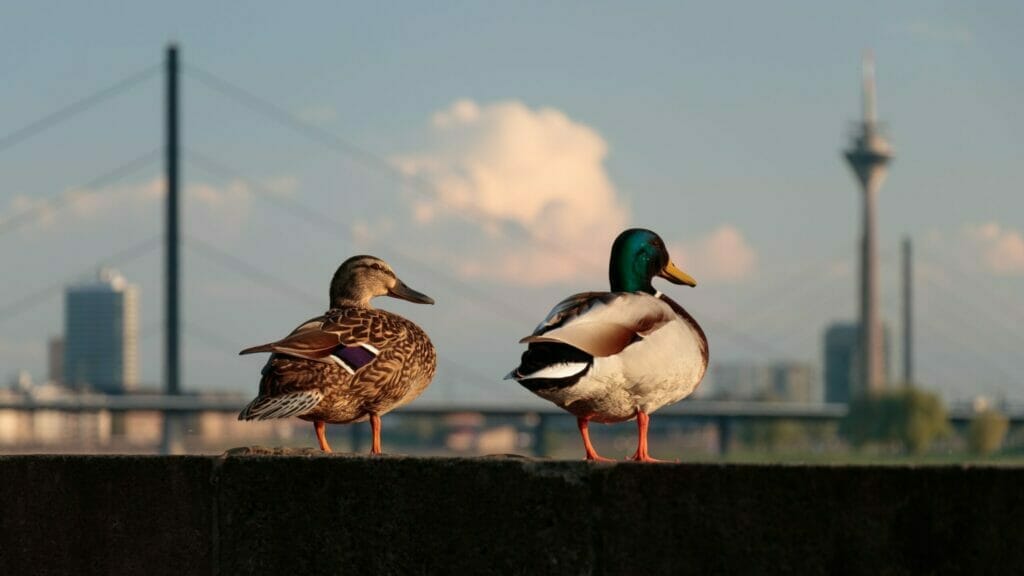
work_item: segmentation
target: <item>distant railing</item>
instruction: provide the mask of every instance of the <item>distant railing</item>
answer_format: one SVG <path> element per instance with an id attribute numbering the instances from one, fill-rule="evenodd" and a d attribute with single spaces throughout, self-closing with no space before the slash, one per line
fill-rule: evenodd
<path id="1" fill-rule="evenodd" d="M 239 412 L 248 402 L 248 398 L 233 396 L 198 395 L 120 395 L 82 394 L 41 399 L 25 395 L 0 399 L 0 409 L 64 411 L 68 412 L 91 411 L 229 412 Z M 714 417 L 724 416 L 737 417 L 805 419 L 836 419 L 844 417 L 847 412 L 846 404 L 815 404 L 771 402 L 713 401 L 686 401 L 663 409 L 659 415 Z M 441 415 L 453 413 L 472 412 L 490 415 L 511 415 L 527 413 L 560 414 L 565 413 L 552 406 L 529 406 L 523 405 L 493 406 L 471 405 L 415 405 L 400 409 L 398 413 L 414 415 Z"/>
<path id="2" fill-rule="evenodd" d="M 175 414 L 184 415 L 221 414 L 227 417 L 224 421 L 235 421 L 228 415 L 240 411 L 248 401 L 247 397 L 231 395 L 180 395 L 134 394 L 123 395 L 73 394 L 42 398 L 26 394 L 0 396 L 0 413 L 14 411 L 29 414 L 44 414 L 48 412 L 88 415 L 143 413 Z M 825 424 L 839 422 L 848 414 L 846 404 L 692 400 L 679 403 L 658 411 L 656 419 L 683 425 L 698 425 L 713 430 L 712 443 L 721 455 L 729 451 L 737 427 L 746 422 L 771 421 L 793 421 L 808 424 Z M 531 453 L 538 456 L 550 456 L 549 432 L 568 429 L 571 415 L 552 406 L 539 404 L 535 405 L 512 405 L 502 406 L 417 404 L 397 410 L 393 413 L 404 418 L 442 420 L 468 415 L 486 419 L 518 421 L 517 427 L 532 439 L 529 443 Z M 965 426 L 976 414 L 969 406 L 954 406 L 949 413 L 954 425 Z M 1024 424 L 1024 408 L 1016 406 L 1007 415 L 1012 424 Z M 352 446 L 359 446 L 362 440 L 362 428 L 354 425 L 350 430 Z"/>
<path id="3" fill-rule="evenodd" d="M 199 395 L 120 395 L 80 394 L 45 398 L 35 398 L 29 395 L 0 397 L 0 410 L 41 410 L 70 412 L 107 411 L 116 412 L 139 411 L 180 412 L 236 412 L 241 410 L 250 399 L 239 396 Z M 836 420 L 845 417 L 848 411 L 847 405 L 839 403 L 803 403 L 781 402 L 689 400 L 659 410 L 658 415 L 702 417 L 773 418 L 800 420 Z M 469 412 L 498 416 L 529 414 L 557 415 L 565 412 L 551 406 L 507 405 L 420 405 L 401 408 L 396 413 L 411 415 L 433 416 Z M 972 418 L 975 411 L 968 405 L 954 405 L 950 411 L 950 418 L 955 422 Z M 1024 423 L 1024 405 L 1012 405 L 1005 413 L 1012 423 Z"/>

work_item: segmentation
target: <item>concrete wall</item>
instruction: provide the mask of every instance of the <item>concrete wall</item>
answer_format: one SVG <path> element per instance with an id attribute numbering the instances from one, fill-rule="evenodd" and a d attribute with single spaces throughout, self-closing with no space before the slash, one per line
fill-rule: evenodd
<path id="1" fill-rule="evenodd" d="M 944 467 L 916 468 L 603 464 L 505 458 L 455 459 L 325 456 L 292 452 L 285 455 L 238 454 L 225 457 L 97 457 L 17 456 L 0 458 L 0 574 L 304 574 L 862 574 L 1001 573 L 1024 570 L 1024 469 Z"/>

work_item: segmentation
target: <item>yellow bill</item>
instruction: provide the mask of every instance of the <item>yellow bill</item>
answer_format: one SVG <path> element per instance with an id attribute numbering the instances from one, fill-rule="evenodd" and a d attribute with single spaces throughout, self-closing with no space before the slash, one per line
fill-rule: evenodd
<path id="1" fill-rule="evenodd" d="M 675 284 L 687 285 L 692 287 L 697 285 L 696 280 L 691 276 L 677 267 L 670 261 L 660 273 L 659 276 Z"/>

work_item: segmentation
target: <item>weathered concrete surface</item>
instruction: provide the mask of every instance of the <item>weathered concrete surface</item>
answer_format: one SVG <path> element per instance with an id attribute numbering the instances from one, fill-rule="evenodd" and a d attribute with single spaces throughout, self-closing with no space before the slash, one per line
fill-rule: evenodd
<path id="1" fill-rule="evenodd" d="M 452 574 L 958 574 L 1007 573 L 1024 570 L 1024 469 L 944 467 L 839 467 L 593 464 L 500 457 L 469 459 L 327 456 L 298 450 L 280 454 L 246 449 L 224 457 L 66 457 L 20 456 L 0 458 L 0 574 Z"/>
<path id="2" fill-rule="evenodd" d="M 212 563 L 212 522 L 214 495 L 209 487 L 213 462 L 211 458 L 176 457 L 162 458 L 150 457 L 0 456 L 0 575 L 66 574 L 144 574 L 148 576 L 179 574 L 209 574 Z"/>

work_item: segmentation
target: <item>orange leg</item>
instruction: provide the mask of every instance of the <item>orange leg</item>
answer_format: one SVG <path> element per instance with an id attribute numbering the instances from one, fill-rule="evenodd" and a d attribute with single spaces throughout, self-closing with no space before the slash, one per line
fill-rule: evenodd
<path id="1" fill-rule="evenodd" d="M 373 414 L 370 416 L 370 420 L 372 435 L 372 440 L 371 455 L 379 455 L 382 453 L 381 448 L 381 440 L 380 436 L 381 426 L 381 420 L 379 415 Z"/>
<path id="2" fill-rule="evenodd" d="M 325 431 L 325 421 L 314 421 L 314 425 L 320 448 L 326 453 L 331 453 L 332 451 L 327 441 Z"/>
<path id="3" fill-rule="evenodd" d="M 639 437 L 637 450 L 631 459 L 641 462 L 663 462 L 665 461 L 655 459 L 650 456 L 648 452 L 648 444 L 647 439 L 649 423 L 649 415 L 639 410 L 637 410 L 637 417 Z"/>
<path id="4" fill-rule="evenodd" d="M 591 461 L 615 461 L 612 459 L 602 457 L 597 453 L 590 440 L 588 428 L 589 422 L 589 418 L 578 417 L 578 427 L 582 437 L 586 453 L 586 460 Z"/>

